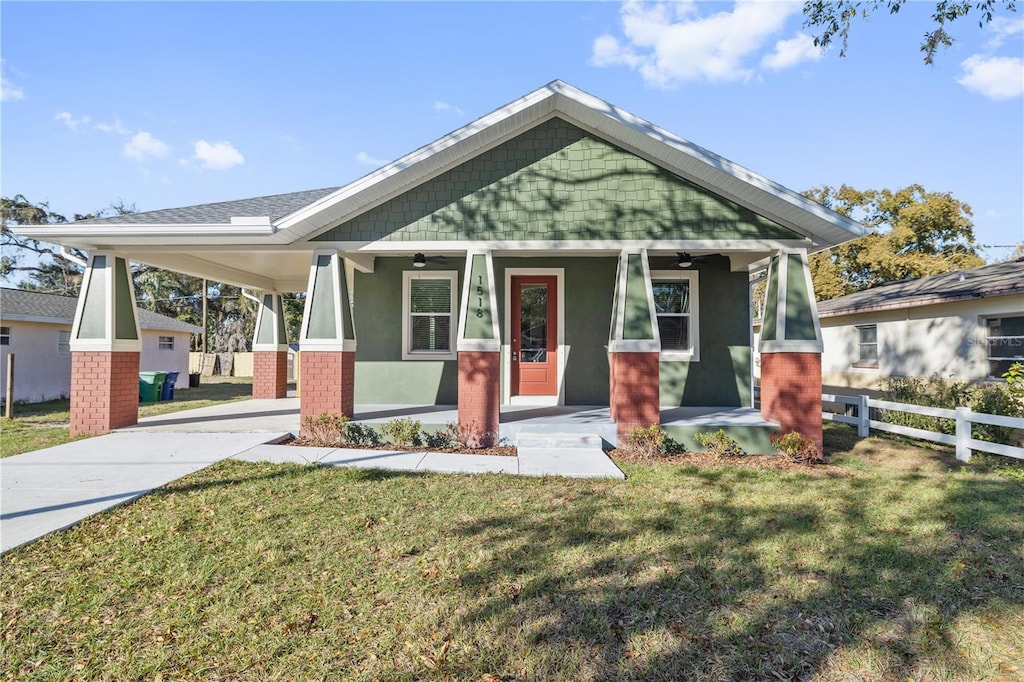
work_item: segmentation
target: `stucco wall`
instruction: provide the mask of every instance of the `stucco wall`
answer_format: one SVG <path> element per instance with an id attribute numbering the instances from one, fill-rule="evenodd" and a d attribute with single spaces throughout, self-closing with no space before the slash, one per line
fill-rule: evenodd
<path id="1" fill-rule="evenodd" d="M 987 335 L 984 318 L 996 316 L 1024 315 L 1024 304 L 1019 297 L 1004 296 L 879 312 L 825 318 L 821 320 L 824 348 L 822 360 L 823 383 L 830 386 L 877 389 L 887 376 L 939 377 L 973 381 L 985 380 L 988 374 L 985 342 Z M 858 325 L 877 325 L 878 368 L 854 368 L 858 350 Z"/>
<path id="2" fill-rule="evenodd" d="M 750 368 L 751 364 L 748 273 L 744 272 L 730 272 L 728 259 L 724 257 L 710 257 L 704 262 L 691 269 L 698 272 L 700 360 L 694 362 L 664 361 L 660 363 L 661 406 L 725 406 L 746 407 L 751 404 Z M 664 260 L 652 259 L 651 270 L 675 270 L 675 258 Z"/>
<path id="3" fill-rule="evenodd" d="M 0 395 L 6 395 L 6 366 L 9 353 L 15 353 L 14 398 L 16 402 L 36 402 L 68 396 L 70 391 L 71 354 L 58 355 L 59 331 L 70 331 L 70 325 L 65 326 L 41 323 L 9 321 L 5 320 L 1 324 L 12 328 L 10 346 L 1 346 L 0 364 Z"/>
<path id="4" fill-rule="evenodd" d="M 0 396 L 6 393 L 6 370 L 7 354 L 15 353 L 15 402 L 36 402 L 66 397 L 70 395 L 71 354 L 62 355 L 58 353 L 59 331 L 71 331 L 71 325 L 10 321 L 4 320 L 2 324 L 12 328 L 11 346 L 1 346 L 0 359 L 3 369 L 0 374 Z M 140 358 L 140 371 L 180 371 L 175 390 L 188 387 L 188 361 L 189 333 L 161 331 L 143 331 L 143 348 Z M 158 336 L 175 336 L 174 351 L 158 350 Z"/>
<path id="5" fill-rule="evenodd" d="M 188 388 L 189 351 L 190 334 L 186 333 L 165 331 L 154 331 L 142 330 L 143 348 L 140 357 L 140 371 L 175 371 L 179 373 L 175 386 L 175 390 Z M 159 336 L 172 336 L 174 340 L 174 350 L 159 350 Z"/>
<path id="6" fill-rule="evenodd" d="M 356 272 L 352 288 L 353 316 L 358 344 L 355 367 L 355 399 L 358 404 L 456 404 L 458 395 L 458 361 L 418 360 L 402 361 L 402 273 L 406 270 L 420 272 L 458 270 L 457 306 L 461 296 L 462 273 L 465 263 L 464 258 L 452 258 L 447 265 L 429 263 L 424 269 L 413 269 L 410 258 L 376 258 L 373 274 Z M 457 324 L 459 312 L 455 309 L 452 324 Z"/>

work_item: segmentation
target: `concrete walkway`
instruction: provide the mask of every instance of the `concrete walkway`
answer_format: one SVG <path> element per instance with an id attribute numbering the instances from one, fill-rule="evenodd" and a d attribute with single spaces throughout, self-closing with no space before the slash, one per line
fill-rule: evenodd
<path id="1" fill-rule="evenodd" d="M 155 434 L 125 432 L 85 439 L 46 449 L 0 459 L 0 553 L 69 526 L 100 511 L 128 502 L 170 482 L 253 447 L 288 434 L 191 433 Z"/>
<path id="2" fill-rule="evenodd" d="M 124 504 L 179 478 L 228 458 L 254 462 L 280 462 L 438 473 L 499 473 L 538 476 L 625 478 L 600 447 L 601 439 L 573 434 L 519 434 L 518 457 L 335 448 L 296 447 L 271 444 L 298 431 L 298 399 L 277 400 L 251 400 L 145 418 L 136 427 L 25 454 L 0 459 L 0 553 L 65 528 L 103 510 Z"/>

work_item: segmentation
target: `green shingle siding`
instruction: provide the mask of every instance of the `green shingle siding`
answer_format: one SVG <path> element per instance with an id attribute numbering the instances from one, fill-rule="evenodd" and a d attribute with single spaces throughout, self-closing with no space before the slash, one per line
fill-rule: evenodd
<path id="1" fill-rule="evenodd" d="M 801 236 L 743 207 L 684 180 L 647 161 L 597 138 L 557 117 L 318 236 L 313 241 L 387 241 L 653 239 L 797 239 Z"/>

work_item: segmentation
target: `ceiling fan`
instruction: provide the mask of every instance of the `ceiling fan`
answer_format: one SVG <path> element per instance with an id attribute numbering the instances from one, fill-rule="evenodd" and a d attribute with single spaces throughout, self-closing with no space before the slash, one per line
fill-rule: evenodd
<path id="1" fill-rule="evenodd" d="M 688 252 L 677 252 L 677 261 L 676 266 L 679 268 L 687 268 L 691 267 L 696 263 L 702 263 L 707 261 L 707 258 L 701 257 L 694 257 Z"/>
<path id="2" fill-rule="evenodd" d="M 447 257 L 443 255 L 429 256 L 425 256 L 423 253 L 419 252 L 414 254 L 412 263 L 415 268 L 424 268 L 428 262 L 440 264 L 444 265 L 447 264 Z"/>

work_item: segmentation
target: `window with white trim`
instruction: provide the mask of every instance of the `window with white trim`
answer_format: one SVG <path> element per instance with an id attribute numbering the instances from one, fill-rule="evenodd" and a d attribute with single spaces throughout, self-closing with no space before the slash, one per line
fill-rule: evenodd
<path id="1" fill-rule="evenodd" d="M 58 354 L 63 356 L 70 355 L 70 350 L 71 330 L 60 330 L 58 333 Z"/>
<path id="2" fill-rule="evenodd" d="M 855 366 L 866 367 L 878 367 L 878 352 L 877 329 L 877 325 L 863 325 L 857 326 L 858 336 L 858 354 Z"/>
<path id="3" fill-rule="evenodd" d="M 699 361 L 698 287 L 698 272 L 655 271 L 651 273 L 653 295 L 661 345 L 661 355 L 662 359 Z"/>
<path id="4" fill-rule="evenodd" d="M 174 336 L 158 336 L 158 346 L 159 350 L 174 350 Z"/>
<path id="5" fill-rule="evenodd" d="M 9 346 L 11 341 L 11 327 L 7 326 L 0 326 L 0 345 L 5 346 Z"/>
<path id="6" fill-rule="evenodd" d="M 1008 371 L 1010 366 L 1016 362 L 1024 362 L 1024 316 L 987 318 L 986 356 L 988 363 L 988 372 L 990 377 L 999 378 Z"/>
<path id="7" fill-rule="evenodd" d="M 403 359 L 439 359 L 446 360 L 455 359 L 455 338 L 457 323 L 455 316 L 457 273 L 453 271 L 435 271 L 421 272 L 405 271 L 403 275 Z"/>

